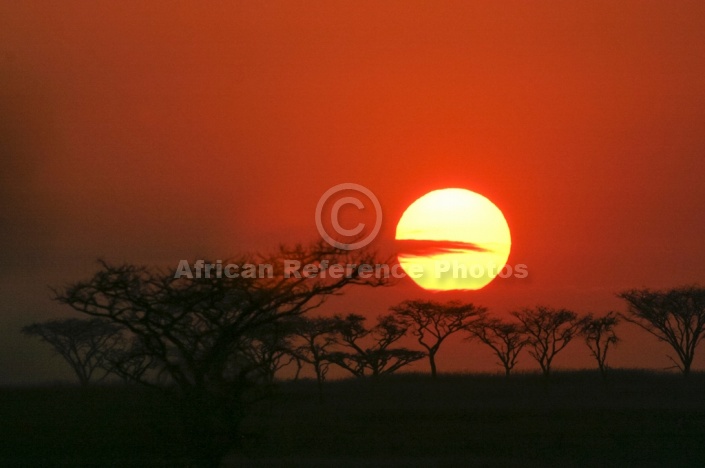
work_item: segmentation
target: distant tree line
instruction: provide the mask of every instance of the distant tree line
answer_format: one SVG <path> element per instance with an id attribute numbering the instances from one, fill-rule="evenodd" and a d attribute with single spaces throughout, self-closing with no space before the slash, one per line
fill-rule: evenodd
<path id="1" fill-rule="evenodd" d="M 603 376 L 608 369 L 607 352 L 620 341 L 615 330 L 622 319 L 634 323 L 673 348 L 676 356 L 668 356 L 686 376 L 690 371 L 696 347 L 705 335 L 705 288 L 691 286 L 665 290 L 631 290 L 618 294 L 629 306 L 624 314 L 610 312 L 603 316 L 580 315 L 571 310 L 541 306 L 513 311 L 508 318 L 493 317 L 486 308 L 469 303 L 415 300 L 404 301 L 369 323 L 364 314 L 352 313 L 324 317 L 311 314 L 329 297 L 354 284 L 372 287 L 388 285 L 387 279 L 346 276 L 339 278 L 294 278 L 279 271 L 267 278 L 175 278 L 172 272 L 131 265 L 113 265 L 103 262 L 92 278 L 53 292 L 55 300 L 86 316 L 31 324 L 21 331 L 46 341 L 70 365 L 82 386 L 115 375 L 124 381 L 157 388 L 173 401 L 182 416 L 182 426 L 192 444 L 188 454 L 202 464 L 215 464 L 238 440 L 240 423 L 248 404 L 266 396 L 279 370 L 294 365 L 296 379 L 305 365 L 313 369 L 322 400 L 325 378 L 333 365 L 357 377 L 378 377 L 395 372 L 417 360 L 428 359 L 431 375 L 437 376 L 436 354 L 449 336 L 459 333 L 490 348 L 509 377 L 524 349 L 535 360 L 545 376 L 549 376 L 556 355 L 575 339 L 583 339 Z M 305 247 L 283 248 L 271 255 L 237 259 L 237 264 L 246 262 L 282 265 L 281 258 L 295 259 L 304 263 L 375 263 L 375 255 L 369 251 L 346 252 L 318 243 Z M 415 337 L 419 350 L 400 345 L 404 336 Z"/>

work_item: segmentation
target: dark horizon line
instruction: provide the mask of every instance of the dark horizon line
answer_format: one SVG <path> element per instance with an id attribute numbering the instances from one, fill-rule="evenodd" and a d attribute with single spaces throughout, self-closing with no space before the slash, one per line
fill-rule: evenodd
<path id="1" fill-rule="evenodd" d="M 606 370 L 607 374 L 647 374 L 660 377 L 672 377 L 683 378 L 682 373 L 675 369 L 659 368 L 627 367 L 612 367 Z M 67 380 L 61 380 L 55 379 L 50 381 L 36 382 L 0 383 L 0 390 L 7 390 L 31 388 L 51 388 L 62 387 L 71 388 L 75 387 L 80 388 L 80 383 Z M 466 378 L 475 377 L 508 379 L 503 370 L 495 371 L 457 371 L 439 372 L 436 378 Z M 598 368 L 568 368 L 552 369 L 549 378 L 557 375 L 601 373 Z M 429 371 L 398 371 L 392 374 L 384 376 L 385 379 L 404 377 L 424 377 L 433 378 Z M 515 370 L 510 373 L 509 378 L 535 377 L 546 378 L 540 369 Z M 117 381 L 92 382 L 88 387 L 95 388 L 122 386 L 131 387 L 123 382 Z M 275 379 L 280 382 L 290 382 L 315 381 L 315 376 L 299 377 L 296 381 L 292 378 Z M 327 382 L 359 381 L 360 377 L 344 375 L 344 377 L 327 379 Z M 705 375 L 705 369 L 692 369 L 689 376 Z M 374 379 L 369 374 L 366 379 Z"/>

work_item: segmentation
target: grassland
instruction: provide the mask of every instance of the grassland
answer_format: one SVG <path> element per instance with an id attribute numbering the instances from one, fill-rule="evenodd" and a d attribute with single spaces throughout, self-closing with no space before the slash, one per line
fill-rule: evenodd
<path id="1" fill-rule="evenodd" d="M 251 407 L 244 422 L 240 446 L 223 461 L 226 466 L 459 466 L 705 466 L 705 373 L 695 373 L 686 380 L 680 375 L 632 371 L 614 371 L 605 382 L 595 372 L 558 372 L 548 380 L 534 374 L 518 375 L 508 379 L 494 375 L 443 375 L 434 381 L 425 375 L 403 374 L 377 380 L 344 380 L 325 383 L 323 403 L 319 401 L 315 381 L 283 382 L 277 385 L 273 397 Z M 158 393 L 127 387 L 98 387 L 90 389 L 55 387 L 2 389 L 0 393 L 1 432 L 0 437 L 0 466 L 33 465 L 137 465 L 172 466 L 183 462 L 184 440 L 180 434 L 178 420 L 170 405 Z"/>

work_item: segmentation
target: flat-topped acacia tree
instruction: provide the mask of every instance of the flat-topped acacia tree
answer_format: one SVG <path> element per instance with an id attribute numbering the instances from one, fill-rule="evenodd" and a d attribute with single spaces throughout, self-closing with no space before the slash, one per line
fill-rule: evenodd
<path id="1" fill-rule="evenodd" d="M 69 318 L 52 320 L 40 323 L 35 323 L 22 328 L 22 333 L 28 336 L 35 336 L 52 346 L 55 352 L 63 358 L 70 366 L 74 372 L 81 386 L 86 386 L 92 381 L 101 381 L 111 373 L 113 366 L 112 358 L 120 348 L 124 348 L 126 343 L 122 333 L 123 327 L 103 318 L 93 318 L 87 319 Z"/>
<path id="2" fill-rule="evenodd" d="M 409 349 L 394 345 L 405 335 L 408 328 L 407 324 L 399 321 L 397 317 L 391 314 L 377 317 L 377 323 L 368 329 L 365 325 L 366 318 L 358 314 L 349 314 L 345 317 L 337 315 L 334 319 L 335 338 L 340 349 L 331 353 L 328 359 L 357 377 L 369 375 L 373 377 L 394 373 L 401 368 L 426 356 L 424 352 Z"/>
<path id="3" fill-rule="evenodd" d="M 590 350 L 591 355 L 596 359 L 600 373 L 604 379 L 608 368 L 607 363 L 607 355 L 610 348 L 618 343 L 619 339 L 615 331 L 615 327 L 620 323 L 620 318 L 616 313 L 612 311 L 601 317 L 596 317 L 590 314 L 583 320 L 581 332 L 586 344 Z"/>
<path id="4" fill-rule="evenodd" d="M 331 295 L 338 294 L 349 285 L 381 286 L 388 283 L 387 278 L 362 277 L 355 268 L 343 275 L 290 275 L 285 272 L 286 260 L 303 264 L 374 264 L 378 262 L 373 253 L 365 250 L 347 251 L 336 249 L 321 241 L 307 247 L 281 248 L 273 254 L 233 259 L 234 264 L 272 264 L 272 274 L 256 277 L 214 275 L 186 278 L 169 271 L 126 264 L 118 265 L 100 262 L 100 268 L 89 280 L 77 282 L 55 292 L 55 299 L 84 315 L 100 318 L 123 328 L 140 343 L 130 349 L 138 349 L 152 364 L 154 371 L 135 376 L 135 381 L 164 390 L 177 405 L 189 445 L 187 455 L 204 464 L 215 464 L 239 439 L 238 429 L 248 399 L 264 385 L 262 363 L 253 357 L 254 340 L 262 340 L 275 324 L 316 309 Z"/>
<path id="5" fill-rule="evenodd" d="M 619 314 L 627 321 L 637 325 L 660 340 L 670 345 L 676 353 L 677 358 L 667 356 L 685 376 L 689 375 L 697 346 L 705 336 L 705 288 L 700 286 L 684 286 L 665 290 L 635 289 L 622 292 L 617 296 L 627 301 L 628 309 L 627 314 Z"/>
<path id="6" fill-rule="evenodd" d="M 498 358 L 505 371 L 505 376 L 509 376 L 512 370 L 517 363 L 519 354 L 527 343 L 527 340 L 522 326 L 518 323 L 508 322 L 498 318 L 492 318 L 485 316 L 479 320 L 475 321 L 467 330 L 470 336 L 466 339 L 469 341 L 477 340 L 489 347 Z"/>
<path id="7" fill-rule="evenodd" d="M 336 344 L 335 329 L 336 320 L 329 317 L 314 317 L 298 316 L 293 319 L 293 338 L 291 352 L 299 364 L 303 362 L 310 364 L 314 369 L 316 377 L 319 401 L 323 402 L 323 384 L 329 369 L 331 348 Z"/>
<path id="8" fill-rule="evenodd" d="M 581 331 L 583 322 L 575 312 L 565 309 L 559 309 L 542 306 L 538 306 L 534 308 L 527 308 L 511 313 L 521 322 L 523 331 L 526 337 L 526 345 L 529 353 L 538 363 L 544 376 L 548 377 L 555 356 L 569 344 Z"/>
<path id="9" fill-rule="evenodd" d="M 406 324 L 421 346 L 427 351 L 432 377 L 437 377 L 436 354 L 447 337 L 462 330 L 466 330 L 475 320 L 486 313 L 486 308 L 467 303 L 452 301 L 444 303 L 427 300 L 411 300 L 405 301 L 390 309 L 401 322 Z"/>

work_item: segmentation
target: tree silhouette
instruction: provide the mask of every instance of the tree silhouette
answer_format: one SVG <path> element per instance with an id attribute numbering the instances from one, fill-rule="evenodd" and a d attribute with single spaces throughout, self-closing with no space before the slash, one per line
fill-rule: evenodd
<path id="1" fill-rule="evenodd" d="M 607 367 L 606 361 L 608 351 L 611 345 L 616 345 L 619 341 L 614 329 L 620 321 L 619 318 L 615 312 L 610 312 L 606 315 L 601 317 L 596 317 L 589 315 L 583 320 L 581 331 L 586 343 L 590 350 L 592 355 L 596 359 L 600 373 L 604 378 Z"/>
<path id="2" fill-rule="evenodd" d="M 22 333 L 29 336 L 36 336 L 51 345 L 54 349 L 72 368 L 82 386 L 86 386 L 93 380 L 100 381 L 112 372 L 112 354 L 116 349 L 124 344 L 122 333 L 123 327 L 104 319 L 97 318 L 89 319 L 79 319 L 71 318 L 62 320 L 54 320 L 29 325 L 22 328 Z"/>
<path id="3" fill-rule="evenodd" d="M 689 374 L 697 346 L 704 337 L 705 321 L 705 288 L 697 286 L 687 286 L 665 290 L 635 289 L 623 292 L 617 295 L 628 303 L 628 313 L 619 315 L 627 321 L 637 325 L 660 340 L 670 345 L 676 353 L 678 360 L 668 356 L 675 366 L 680 369 L 685 376 Z"/>
<path id="4" fill-rule="evenodd" d="M 355 314 L 350 314 L 345 317 L 335 316 L 335 326 L 339 341 L 348 351 L 331 352 L 329 359 L 334 363 L 358 377 L 362 377 L 368 373 L 374 377 L 392 373 L 409 364 L 424 357 L 425 353 L 404 348 L 391 348 L 389 347 L 405 335 L 408 326 L 392 315 L 378 317 L 376 325 L 370 329 L 365 328 L 365 317 Z M 362 341 L 366 341 L 372 345 L 367 347 Z"/>
<path id="5" fill-rule="evenodd" d="M 520 321 L 527 338 L 528 353 L 538 362 L 544 376 L 549 376 L 552 363 L 557 353 L 561 351 L 580 331 L 582 324 L 576 313 L 565 309 L 557 309 L 541 306 L 532 309 L 528 308 L 512 313 Z"/>
<path id="6" fill-rule="evenodd" d="M 153 358 L 146 350 L 141 340 L 136 336 L 124 336 L 129 335 L 129 331 L 123 331 L 124 340 L 118 345 L 106 352 L 106 360 L 110 372 L 122 378 L 125 383 L 139 383 L 146 378 L 148 371 L 155 368 L 155 362 Z"/>
<path id="7" fill-rule="evenodd" d="M 302 361 L 312 365 L 316 376 L 319 400 L 323 401 L 323 383 L 328 372 L 330 360 L 329 361 L 330 347 L 336 343 L 335 332 L 336 319 L 324 317 L 311 317 L 299 316 L 294 319 L 293 326 L 293 334 L 296 338 L 292 347 L 292 352 L 294 356 Z"/>
<path id="8" fill-rule="evenodd" d="M 401 322 L 407 325 L 419 342 L 427 351 L 432 377 L 436 378 L 437 372 L 435 357 L 441 345 L 448 336 L 462 330 L 466 330 L 473 321 L 486 312 L 485 308 L 476 306 L 470 303 L 465 304 L 455 301 L 444 303 L 433 301 L 413 300 L 403 302 L 391 309 Z"/>
<path id="9" fill-rule="evenodd" d="M 276 372 L 293 361 L 296 357 L 292 351 L 293 322 L 286 320 L 277 320 L 259 327 L 244 335 L 244 343 L 240 348 L 250 361 L 254 363 L 262 381 L 266 383 L 273 383 Z"/>
<path id="10" fill-rule="evenodd" d="M 481 342 L 489 347 L 499 359 L 501 364 L 504 368 L 506 376 L 509 376 L 511 371 L 517 363 L 518 355 L 526 344 L 526 337 L 522 328 L 519 324 L 506 322 L 497 318 L 482 317 L 482 318 L 472 323 L 468 328 L 469 335 L 468 340 L 478 339 Z"/>
<path id="11" fill-rule="evenodd" d="M 187 455 L 205 464 L 216 464 L 238 439 L 238 429 L 248 402 L 260 396 L 258 391 L 263 383 L 262 362 L 252 358 L 252 348 L 257 338 L 274 323 L 303 314 L 320 306 L 328 296 L 338 293 L 349 284 L 377 286 L 387 284 L 384 278 L 360 277 L 358 269 L 351 269 L 343 275 L 296 275 L 287 270 L 287 263 L 297 262 L 301 265 L 342 264 L 375 264 L 375 256 L 363 250 L 352 252 L 338 250 L 321 241 L 308 247 L 282 248 L 272 255 L 233 259 L 231 263 L 271 265 L 271 273 L 260 275 L 197 275 L 189 279 L 174 273 L 126 264 L 117 267 L 101 261 L 101 269 L 89 280 L 75 283 L 56 293 L 56 300 L 86 315 L 102 318 L 127 329 L 139 340 L 141 348 L 154 364 L 159 381 L 144 374 L 137 377 L 140 383 L 158 387 L 169 394 L 181 413 L 183 427 L 190 444 Z"/>

